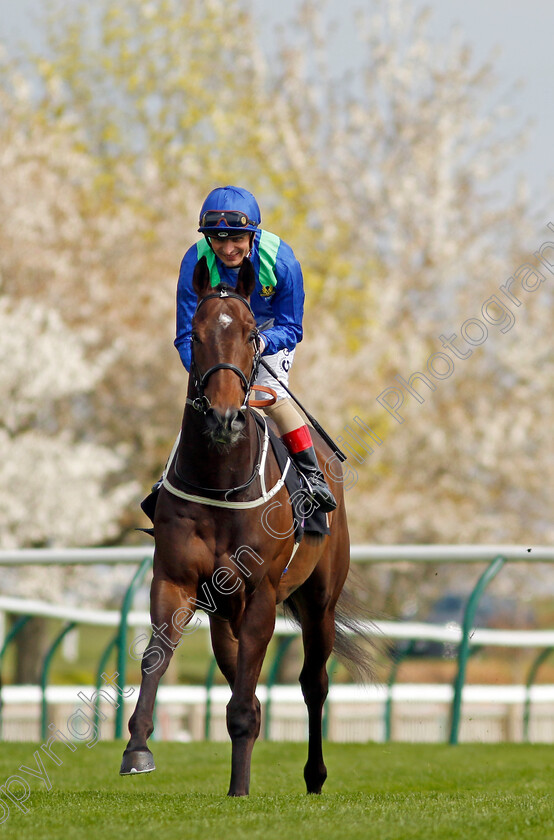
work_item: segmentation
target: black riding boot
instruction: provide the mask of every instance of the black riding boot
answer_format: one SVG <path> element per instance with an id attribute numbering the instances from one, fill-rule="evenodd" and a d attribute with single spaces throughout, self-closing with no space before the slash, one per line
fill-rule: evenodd
<path id="1" fill-rule="evenodd" d="M 317 504 L 319 509 L 325 512 L 331 512 L 336 508 L 337 504 L 333 494 L 329 488 L 326 482 L 323 474 L 319 467 L 313 445 L 304 450 L 290 455 L 292 459 L 306 480 L 312 497 Z"/>

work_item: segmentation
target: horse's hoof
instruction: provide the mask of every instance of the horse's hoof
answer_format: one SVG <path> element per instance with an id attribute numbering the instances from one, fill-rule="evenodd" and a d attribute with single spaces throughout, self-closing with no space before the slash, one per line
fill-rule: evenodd
<path id="1" fill-rule="evenodd" d="M 119 774 L 121 775 L 127 775 L 152 772 L 156 769 L 152 753 L 147 749 L 137 750 L 128 752 L 124 752 Z"/>

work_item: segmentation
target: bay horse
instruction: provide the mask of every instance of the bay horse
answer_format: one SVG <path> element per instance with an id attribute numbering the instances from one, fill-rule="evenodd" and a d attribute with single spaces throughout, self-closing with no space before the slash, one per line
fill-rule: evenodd
<path id="1" fill-rule="evenodd" d="M 234 290 L 223 286 L 211 287 L 206 259 L 202 258 L 195 268 L 193 286 L 199 300 L 192 324 L 192 363 L 180 437 L 169 462 L 155 508 L 153 528 L 155 543 L 151 604 L 152 636 L 142 658 L 140 695 L 129 723 L 130 739 L 124 753 L 120 773 L 126 775 L 156 769 L 147 741 L 153 730 L 153 711 L 158 684 L 198 607 L 209 613 L 212 648 L 218 665 L 233 692 L 227 708 L 227 727 L 233 745 L 229 796 L 243 796 L 249 793 L 251 754 L 260 729 L 261 708 L 255 692 L 266 650 L 274 631 L 277 604 L 285 602 L 301 625 L 304 651 L 300 682 L 309 717 L 309 744 L 304 776 L 308 793 L 319 794 L 327 775 L 322 752 L 322 709 L 328 690 L 327 662 L 335 643 L 335 609 L 349 569 L 350 548 L 342 482 L 327 474 L 338 508 L 328 515 L 329 535 L 321 536 L 305 534 L 295 554 L 294 511 L 274 456 L 247 403 L 259 363 L 259 335 L 249 301 L 255 282 L 254 268 L 245 258 Z M 314 434 L 320 466 L 332 456 L 332 450 Z"/>

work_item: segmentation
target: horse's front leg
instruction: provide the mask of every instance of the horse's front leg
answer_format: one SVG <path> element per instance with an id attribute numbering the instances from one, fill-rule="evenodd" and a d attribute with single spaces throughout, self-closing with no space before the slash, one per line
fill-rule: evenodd
<path id="1" fill-rule="evenodd" d="M 212 648 L 218 667 L 227 681 L 232 690 L 234 686 L 236 677 L 238 648 L 238 640 L 233 634 L 229 621 L 212 614 L 210 617 L 210 628 Z"/>
<path id="2" fill-rule="evenodd" d="M 251 756 L 254 744 L 260 730 L 261 715 L 260 704 L 255 694 L 255 690 L 269 641 L 273 634 L 275 623 L 275 593 L 268 582 L 264 581 L 251 598 L 247 606 L 239 633 L 237 668 L 232 697 L 227 707 L 227 727 L 232 743 L 232 766 L 229 796 L 242 796 L 249 794 Z"/>
<path id="3" fill-rule="evenodd" d="M 154 577 L 151 589 L 151 613 L 153 632 L 142 659 L 141 670 L 142 678 L 139 696 L 135 710 L 129 721 L 129 730 L 131 737 L 124 752 L 120 771 L 121 775 L 151 771 L 155 769 L 153 757 L 146 743 L 153 730 L 153 713 L 158 685 L 169 664 L 174 651 L 180 641 L 183 629 L 193 615 L 189 600 L 197 593 L 186 589 L 166 579 L 158 579 Z"/>

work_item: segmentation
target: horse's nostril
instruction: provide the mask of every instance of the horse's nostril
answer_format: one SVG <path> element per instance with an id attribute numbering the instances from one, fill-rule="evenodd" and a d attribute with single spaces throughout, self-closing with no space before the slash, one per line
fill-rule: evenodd
<path id="1" fill-rule="evenodd" d="M 205 415 L 206 423 L 208 427 L 212 431 L 216 431 L 222 424 L 223 418 L 214 408 L 210 407 L 207 411 Z"/>
<path id="2" fill-rule="evenodd" d="M 245 412 L 235 409 L 227 409 L 224 415 L 216 409 L 211 406 L 206 413 L 206 424 L 212 435 L 218 437 L 227 437 L 237 435 L 245 429 L 246 421 Z"/>
<path id="3" fill-rule="evenodd" d="M 234 416 L 231 421 L 230 426 L 232 431 L 237 432 L 241 432 L 245 427 L 246 423 L 246 419 L 245 412 L 241 410 L 236 410 L 238 411 L 233 412 Z"/>
<path id="4" fill-rule="evenodd" d="M 244 429 L 246 421 L 244 414 L 241 410 L 233 409 L 227 409 L 223 421 L 223 429 L 232 433 L 239 433 Z"/>

